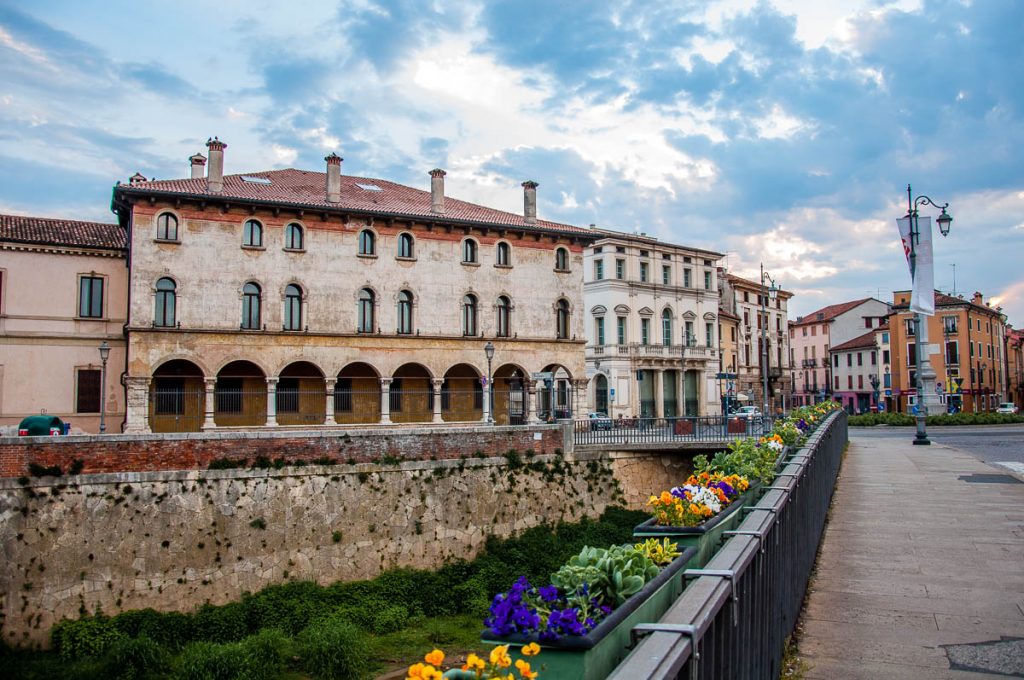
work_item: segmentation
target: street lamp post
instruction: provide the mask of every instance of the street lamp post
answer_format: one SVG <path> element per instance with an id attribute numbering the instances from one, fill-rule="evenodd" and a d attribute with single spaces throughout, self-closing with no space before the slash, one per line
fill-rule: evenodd
<path id="1" fill-rule="evenodd" d="M 495 352 L 495 348 L 492 342 L 488 341 L 484 347 L 485 354 L 487 361 L 487 383 L 486 387 L 487 411 L 488 415 L 487 420 L 488 424 L 495 424 L 493 413 L 493 405 L 492 367 L 492 360 Z"/>
<path id="2" fill-rule="evenodd" d="M 927 323 L 923 314 L 916 312 L 914 317 L 915 335 L 916 374 L 915 387 L 917 398 L 916 434 L 913 445 L 930 445 L 926 430 L 927 404 L 932 397 L 929 392 L 935 378 L 935 373 L 931 366 L 927 349 L 928 335 Z M 936 220 L 943 238 L 948 235 L 952 218 L 946 211 L 948 203 L 939 205 L 924 194 L 912 199 L 911 185 L 907 185 L 908 208 L 907 217 L 909 221 L 909 257 L 912 281 L 916 281 L 916 247 L 919 241 L 918 208 L 922 205 L 930 205 L 941 209 L 941 214 Z M 921 294 L 934 295 L 934 291 L 921 291 Z"/>
<path id="3" fill-rule="evenodd" d="M 111 349 L 105 339 L 98 348 L 100 354 L 102 366 L 101 373 L 100 412 L 100 434 L 105 433 L 106 428 L 105 419 L 105 399 L 106 377 L 106 368 L 109 355 Z"/>
<path id="4" fill-rule="evenodd" d="M 762 415 L 768 415 L 768 344 L 767 335 L 768 323 L 766 305 L 769 294 L 772 300 L 776 299 L 778 291 L 775 281 L 767 271 L 766 273 L 761 263 L 761 285 L 764 292 L 760 295 L 761 309 L 761 351 L 762 359 L 761 366 L 763 389 L 763 398 Z M 765 285 L 766 280 L 771 283 L 770 289 Z"/>

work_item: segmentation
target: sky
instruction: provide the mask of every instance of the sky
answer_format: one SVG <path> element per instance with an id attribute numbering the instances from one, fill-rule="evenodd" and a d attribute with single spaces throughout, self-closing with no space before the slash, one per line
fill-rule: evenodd
<path id="1" fill-rule="evenodd" d="M 430 168 L 445 168 L 447 196 L 521 213 L 523 180 L 538 181 L 538 215 L 543 219 L 648 234 L 664 241 L 721 251 L 731 272 L 757 279 L 761 264 L 793 297 L 791 318 L 829 304 L 870 296 L 890 301 L 892 291 L 911 286 L 894 219 L 907 212 L 907 187 L 948 207 L 954 219 L 948 239 L 935 236 L 935 283 L 943 292 L 982 293 L 1024 328 L 1024 3 L 1017 0 L 733 0 L 545 2 L 541 0 L 276 2 L 257 0 L 85 3 L 75 0 L 0 0 L 0 212 L 111 222 L 111 186 L 137 172 L 164 180 L 189 176 L 188 160 L 214 134 L 227 143 L 225 173 L 241 173 L 288 167 L 324 171 L 324 155 L 339 152 L 345 174 L 381 178 L 428 190 Z M 935 217 L 940 211 L 924 204 L 920 214 Z"/>

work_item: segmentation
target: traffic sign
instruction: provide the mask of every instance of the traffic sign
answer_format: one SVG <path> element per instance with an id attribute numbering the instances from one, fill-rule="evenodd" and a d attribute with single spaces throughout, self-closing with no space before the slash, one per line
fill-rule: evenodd
<path id="1" fill-rule="evenodd" d="M 716 374 L 716 379 L 723 380 L 734 380 L 738 377 L 736 373 L 720 372 Z"/>
<path id="2" fill-rule="evenodd" d="M 531 374 L 532 380 L 542 380 L 549 381 L 553 379 L 553 372 L 535 372 Z"/>

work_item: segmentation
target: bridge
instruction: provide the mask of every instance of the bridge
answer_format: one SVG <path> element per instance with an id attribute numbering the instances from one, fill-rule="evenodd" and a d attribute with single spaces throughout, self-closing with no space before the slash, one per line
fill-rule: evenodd
<path id="1" fill-rule="evenodd" d="M 772 431 L 774 419 L 765 415 L 749 418 L 713 416 L 691 417 L 617 419 L 599 418 L 574 422 L 574 444 L 577 451 L 607 450 L 612 449 L 621 451 L 680 450 L 691 449 L 696 450 L 725 449 L 733 440 L 768 434 Z"/>

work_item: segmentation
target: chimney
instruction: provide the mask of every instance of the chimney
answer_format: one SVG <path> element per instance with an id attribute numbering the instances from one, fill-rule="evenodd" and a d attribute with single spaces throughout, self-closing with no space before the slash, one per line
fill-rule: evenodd
<path id="1" fill-rule="evenodd" d="M 206 158 L 201 153 L 197 153 L 190 157 L 189 160 L 191 164 L 191 178 L 194 179 L 202 178 L 205 172 Z"/>
<path id="2" fill-rule="evenodd" d="M 129 178 L 129 184 L 133 184 L 147 181 L 147 178 L 137 171 L 134 175 Z"/>
<path id="3" fill-rule="evenodd" d="M 972 303 L 979 306 L 983 305 L 983 295 L 979 292 L 976 291 L 973 296 Z"/>
<path id="4" fill-rule="evenodd" d="M 327 164 L 326 185 L 326 201 L 332 203 L 339 203 L 341 196 L 341 166 L 343 159 L 334 152 L 324 158 Z"/>
<path id="5" fill-rule="evenodd" d="M 207 180 L 207 185 L 208 191 L 215 193 L 221 192 L 223 188 L 223 170 L 224 150 L 227 145 L 215 137 L 208 140 L 206 144 L 209 155 L 209 162 Z"/>
<path id="6" fill-rule="evenodd" d="M 446 172 L 438 167 L 429 172 L 431 179 L 431 213 L 444 213 L 444 179 Z"/>
<path id="7" fill-rule="evenodd" d="M 536 181 L 528 180 L 522 183 L 524 190 L 524 221 L 528 224 L 537 224 L 537 218 L 536 189 L 539 185 Z"/>

